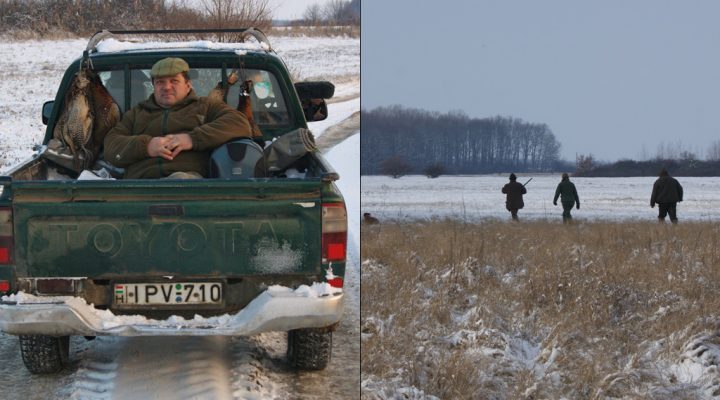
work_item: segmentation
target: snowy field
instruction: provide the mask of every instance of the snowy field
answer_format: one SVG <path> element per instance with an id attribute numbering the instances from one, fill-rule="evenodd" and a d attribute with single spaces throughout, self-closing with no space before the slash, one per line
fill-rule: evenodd
<path id="1" fill-rule="evenodd" d="M 396 179 L 384 176 L 361 176 L 362 210 L 385 219 L 428 219 L 434 217 L 459 219 L 473 221 L 490 218 L 509 218 L 509 213 L 505 208 L 505 196 L 500 190 L 508 181 L 507 174 L 501 175 L 448 176 L 431 179 L 424 176 L 407 176 Z M 579 193 L 581 207 L 572 211 L 574 218 L 589 220 L 626 220 L 631 219 L 644 220 L 657 218 L 657 208 L 650 208 L 649 202 L 655 177 L 636 177 L 631 178 L 571 178 Z M 684 201 L 678 204 L 678 216 L 679 220 L 720 220 L 720 177 L 678 177 L 684 189 Z M 556 187 L 560 180 L 560 174 L 546 175 L 518 175 L 518 182 L 524 183 L 531 178 L 527 186 L 528 193 L 524 196 L 525 208 L 519 211 L 520 219 L 559 219 L 562 213 L 561 205 L 553 206 L 552 202 Z"/>
<path id="2" fill-rule="evenodd" d="M 197 338 L 134 338 L 102 337 L 90 342 L 74 337 L 71 342 L 70 367 L 62 373 L 49 376 L 35 376 L 26 371 L 21 360 L 17 338 L 0 333 L 0 399 L 48 399 L 53 398 L 104 399 L 174 398 L 178 399 L 357 398 L 359 383 L 359 127 L 354 135 L 326 152 L 325 156 L 340 174 L 341 180 L 337 182 L 346 197 L 349 218 L 348 259 L 345 286 L 346 301 L 344 318 L 334 336 L 333 359 L 326 371 L 299 374 L 289 369 L 285 361 L 285 337 L 283 333 L 267 333 L 248 338 L 207 337 Z M 82 53 L 88 41 L 81 40 L 3 42 L 0 46 L 0 173 L 31 156 L 33 146 L 42 143 L 45 128 L 40 119 L 42 103 L 53 99 L 65 68 Z M 334 38 L 269 37 L 271 42 L 297 80 L 324 79 L 336 84 L 336 97 L 329 101 L 329 116 L 327 121 L 308 124 L 316 136 L 359 111 L 360 77 L 360 39 Z"/>

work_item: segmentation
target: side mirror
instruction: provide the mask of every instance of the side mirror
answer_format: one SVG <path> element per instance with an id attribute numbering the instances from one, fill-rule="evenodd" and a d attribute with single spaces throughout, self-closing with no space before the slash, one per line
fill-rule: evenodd
<path id="1" fill-rule="evenodd" d="M 300 99 L 305 117 L 308 122 L 325 120 L 328 115 L 327 105 L 325 99 L 331 98 L 334 94 L 335 87 L 332 83 L 325 81 L 319 81 L 315 82 L 299 82 L 295 83 L 295 88 Z"/>
<path id="2" fill-rule="evenodd" d="M 42 111 L 42 121 L 44 125 L 47 125 L 53 109 L 54 105 L 54 101 L 48 101 L 43 104 Z"/>
<path id="3" fill-rule="evenodd" d="M 301 100 L 301 102 L 306 121 L 308 122 L 321 121 L 326 119 L 328 115 L 327 105 L 324 99 L 320 98 L 312 98 L 314 99 Z"/>
<path id="4" fill-rule="evenodd" d="M 320 99 L 328 99 L 333 97 L 335 88 L 332 83 L 325 81 L 319 81 L 315 82 L 298 82 L 294 84 L 299 97 L 301 100 L 322 98 Z"/>

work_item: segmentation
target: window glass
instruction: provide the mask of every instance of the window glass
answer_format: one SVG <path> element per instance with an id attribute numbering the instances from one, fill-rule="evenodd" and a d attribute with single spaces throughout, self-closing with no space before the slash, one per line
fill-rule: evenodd
<path id="1" fill-rule="evenodd" d="M 130 108 L 147 99 L 153 92 L 152 83 L 150 77 L 149 70 L 131 70 L 130 74 L 131 78 L 130 83 Z M 107 89 L 122 111 L 125 112 L 125 94 L 124 90 L 125 70 L 114 70 L 112 71 L 101 71 L 98 74 L 103 84 Z"/>
<path id="2" fill-rule="evenodd" d="M 103 84 L 118 105 L 120 105 L 121 110 L 124 105 L 124 71 L 121 70 L 117 71 L 102 71 L 98 73 L 99 76 Z"/>
<path id="3" fill-rule="evenodd" d="M 250 97 L 255 121 L 259 126 L 281 125 L 285 125 L 289 123 L 289 117 L 286 103 L 279 88 L 278 82 L 273 74 L 263 70 L 249 69 L 242 70 L 244 77 L 239 78 L 242 80 L 252 80 L 253 84 L 253 89 L 250 93 Z M 230 87 L 228 95 L 227 102 L 233 107 L 237 108 L 239 102 L 240 88 L 240 82 Z"/>
<path id="4" fill-rule="evenodd" d="M 148 99 L 153 92 L 152 82 L 149 68 L 144 70 L 131 70 L 131 84 L 130 88 L 131 92 L 131 108 L 137 104 Z"/>
<path id="5" fill-rule="evenodd" d="M 274 75 L 264 70 L 246 69 L 241 71 L 240 81 L 229 87 L 227 98 L 227 103 L 234 108 L 238 107 L 242 80 L 251 80 L 254 88 L 249 92 L 255 121 L 259 126 L 287 125 L 289 121 L 287 105 Z M 133 69 L 130 73 L 130 108 L 147 99 L 153 92 L 153 87 L 149 69 Z M 198 96 L 207 96 L 221 81 L 221 68 L 196 68 L 189 71 L 193 87 Z M 115 70 L 113 71 L 100 71 L 99 75 L 103 83 L 119 106 L 122 112 L 126 111 L 125 106 L 124 80 L 125 70 Z"/>
<path id="6" fill-rule="evenodd" d="M 215 88 L 221 80 L 221 69 L 219 68 L 214 69 L 204 68 L 198 68 L 196 69 L 191 69 L 190 76 L 193 88 L 198 96 L 207 96 L 213 88 Z"/>

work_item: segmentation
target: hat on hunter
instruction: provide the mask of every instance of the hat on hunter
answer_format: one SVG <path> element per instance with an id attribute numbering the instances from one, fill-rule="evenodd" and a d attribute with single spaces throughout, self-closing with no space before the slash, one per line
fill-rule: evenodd
<path id="1" fill-rule="evenodd" d="M 189 72 L 189 66 L 186 61 L 180 58 L 175 58 L 169 57 L 160 60 L 155 63 L 152 68 L 150 72 L 151 77 L 154 78 L 169 76 L 173 76 L 183 72 Z"/>
<path id="2" fill-rule="evenodd" d="M 511 173 L 509 177 L 509 178 L 511 181 L 515 181 L 516 179 L 516 175 L 513 173 Z"/>

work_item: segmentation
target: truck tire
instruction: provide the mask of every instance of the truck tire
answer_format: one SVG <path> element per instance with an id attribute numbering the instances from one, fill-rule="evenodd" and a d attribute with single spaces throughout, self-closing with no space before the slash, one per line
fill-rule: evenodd
<path id="1" fill-rule="evenodd" d="M 53 373 L 61 371 L 68 360 L 69 350 L 69 336 L 56 337 L 43 335 L 20 335 L 19 339 L 22 357 L 26 367 L 32 374 L 44 374 Z"/>
<path id="2" fill-rule="evenodd" d="M 309 328 L 303 329 L 292 330 L 288 332 L 288 344 L 287 355 L 290 362 L 293 367 L 299 370 L 321 370 L 326 368 L 331 358 L 332 344 L 332 330 L 328 328 Z"/>

